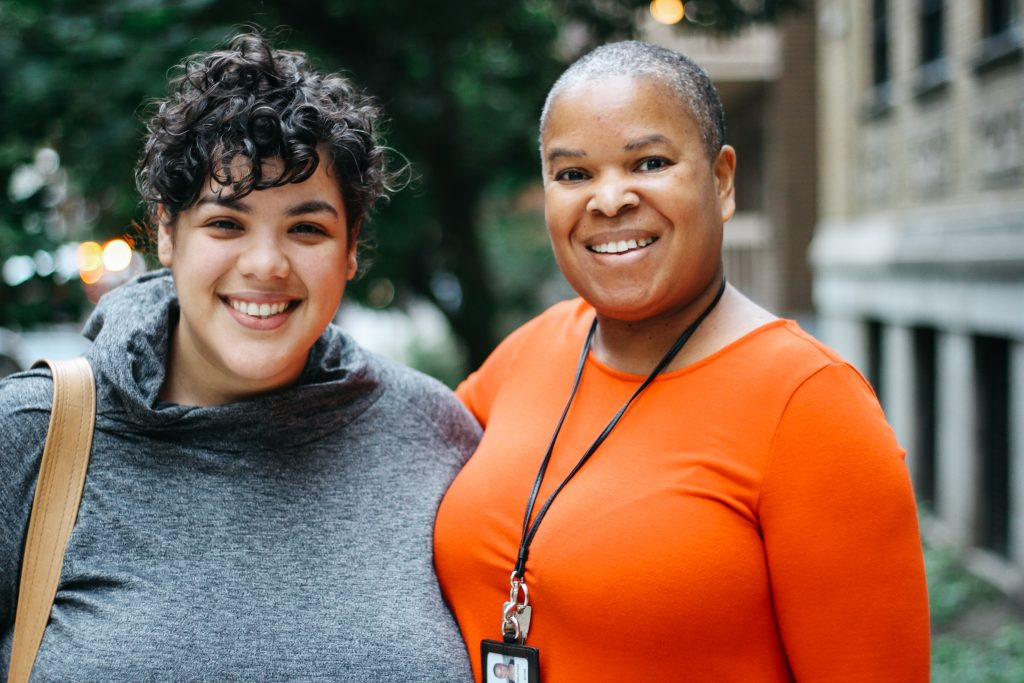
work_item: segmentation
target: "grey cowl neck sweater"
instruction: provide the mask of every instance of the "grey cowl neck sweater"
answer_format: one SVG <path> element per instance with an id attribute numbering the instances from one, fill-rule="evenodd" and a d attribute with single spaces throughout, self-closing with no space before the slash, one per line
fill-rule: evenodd
<path id="1" fill-rule="evenodd" d="M 180 315 L 173 280 L 168 269 L 144 274 L 133 283 L 106 294 L 86 323 L 83 334 L 94 342 L 86 354 L 97 376 L 98 403 L 104 408 L 98 418 L 106 430 L 184 441 L 197 447 L 214 446 L 220 449 L 245 451 L 254 446 L 266 446 L 269 433 L 275 443 L 296 447 L 333 433 L 359 415 L 373 401 L 379 385 L 377 373 L 366 352 L 335 326 L 329 326 L 312 348 L 304 370 L 297 383 L 289 388 L 239 403 L 205 407 L 183 406 L 161 401 L 157 396 L 165 380 L 170 334 Z M 225 444 L 224 421 L 231 423 L 231 439 Z"/>
<path id="2" fill-rule="evenodd" d="M 440 498 L 479 440 L 480 428 L 451 392 L 433 379 L 365 351 L 332 325 L 314 345 L 299 381 L 287 389 L 232 404 L 204 407 L 175 406 L 157 398 L 165 376 L 169 335 L 179 314 L 171 274 L 160 270 L 105 295 L 84 330 L 94 342 L 87 354 L 97 376 L 98 412 L 93 451 L 79 518 L 66 551 L 61 583 L 32 678 L 39 681 L 401 681 L 421 683 L 471 680 L 467 651 L 437 583 L 432 560 L 433 523 Z M 0 381 L 0 523 L 0 667 L 7 667 L 22 542 L 49 412 L 51 384 L 45 370 L 33 370 Z"/>

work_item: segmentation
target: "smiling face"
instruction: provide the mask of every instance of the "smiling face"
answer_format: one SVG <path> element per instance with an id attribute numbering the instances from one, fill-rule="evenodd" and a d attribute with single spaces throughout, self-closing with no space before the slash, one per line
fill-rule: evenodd
<path id="1" fill-rule="evenodd" d="M 348 237 L 343 197 L 323 154 L 315 174 L 305 181 L 257 191 L 233 200 L 230 190 L 210 181 L 195 206 L 180 212 L 173 224 L 162 219 L 158 231 L 158 250 L 161 263 L 172 268 L 180 305 L 180 319 L 172 337 L 168 377 L 161 396 L 178 404 L 213 405 L 235 401 L 289 385 L 302 373 L 310 348 L 334 316 L 347 283 L 356 273 L 355 247 Z"/>
<path id="2" fill-rule="evenodd" d="M 698 127 L 674 91 L 653 77 L 614 76 L 597 81 L 586 81 L 563 90 L 553 102 L 542 137 L 546 219 L 555 257 L 565 277 L 577 292 L 595 308 L 600 318 L 632 322 L 691 316 L 695 304 L 704 307 L 708 293 L 717 290 L 722 274 L 722 225 L 734 212 L 733 176 L 736 154 L 726 145 L 715 159 L 709 160 Z"/>

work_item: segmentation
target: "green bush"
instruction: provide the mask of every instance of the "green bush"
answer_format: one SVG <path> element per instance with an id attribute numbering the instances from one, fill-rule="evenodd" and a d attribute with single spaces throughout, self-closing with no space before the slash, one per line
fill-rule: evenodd
<path id="1" fill-rule="evenodd" d="M 998 589 L 963 569 L 951 551 L 925 546 L 925 555 L 933 635 L 932 640 L 931 663 L 933 683 L 1021 683 L 1024 679 L 1024 620 L 1013 623 L 993 624 L 994 632 L 987 636 L 979 634 L 965 635 L 956 631 L 958 623 L 976 610 L 990 608 L 996 603 L 1007 599 Z"/>

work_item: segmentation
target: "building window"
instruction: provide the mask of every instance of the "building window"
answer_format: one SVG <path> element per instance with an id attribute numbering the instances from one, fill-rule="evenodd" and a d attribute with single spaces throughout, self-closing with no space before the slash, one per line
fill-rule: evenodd
<path id="1" fill-rule="evenodd" d="M 984 3 L 984 35 L 986 38 L 995 36 L 1007 30 L 1011 27 L 1013 18 L 1013 4 L 1012 0 L 986 0 Z"/>
<path id="2" fill-rule="evenodd" d="M 871 85 L 870 100 L 868 104 L 868 114 L 874 114 L 880 113 L 891 107 L 890 62 L 890 32 L 887 0 L 873 0 L 872 4 L 871 31 Z"/>
<path id="3" fill-rule="evenodd" d="M 981 490 L 978 499 L 978 544 L 1003 556 L 1008 556 L 1009 534 L 1010 470 L 1009 465 L 1009 376 L 1010 342 L 1004 338 L 977 336 L 974 340 L 974 350 L 977 393 L 977 432 Z"/>
<path id="4" fill-rule="evenodd" d="M 921 36 L 920 63 L 925 65 L 940 59 L 945 56 L 943 27 L 944 9 L 944 0 L 921 0 L 920 20 Z"/>
<path id="5" fill-rule="evenodd" d="M 867 360 L 865 372 L 866 378 L 871 385 L 880 401 L 883 401 L 884 360 L 883 355 L 884 351 L 883 344 L 884 327 L 881 321 L 869 319 L 866 323 L 867 341 Z"/>
<path id="6" fill-rule="evenodd" d="M 913 329 L 914 367 L 914 398 L 915 410 L 913 423 L 915 451 L 911 456 L 914 466 L 914 484 L 918 499 L 925 505 L 934 506 L 936 492 L 935 487 L 938 399 L 936 381 L 938 373 L 936 333 L 934 329 L 921 327 Z"/>
<path id="7" fill-rule="evenodd" d="M 919 57 L 920 65 L 916 89 L 919 95 L 927 94 L 945 85 L 948 80 L 944 24 L 945 20 L 945 0 L 919 0 L 919 32 L 920 48 Z"/>
<path id="8" fill-rule="evenodd" d="M 1017 0 L 985 0 L 982 31 L 979 53 L 975 63 L 975 68 L 980 71 L 1005 63 L 1019 61 L 1024 47 L 1024 36 L 1019 23 Z"/>

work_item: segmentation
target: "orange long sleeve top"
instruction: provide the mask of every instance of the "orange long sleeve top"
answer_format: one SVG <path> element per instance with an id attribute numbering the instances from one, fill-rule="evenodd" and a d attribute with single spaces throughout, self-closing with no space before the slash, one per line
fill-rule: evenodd
<path id="1" fill-rule="evenodd" d="M 548 683 L 606 681 L 872 681 L 927 682 L 929 674 L 929 624 L 924 569 L 913 494 L 901 451 L 870 387 L 850 365 L 790 322 L 780 320 L 764 326 L 697 363 L 659 377 L 633 405 L 604 444 L 555 499 L 532 544 L 525 574 L 534 615 L 526 644 L 539 648 L 542 679 Z M 480 681 L 480 640 L 500 638 L 501 615 L 517 553 L 526 503 L 542 456 L 570 391 L 580 349 L 594 314 L 589 305 L 577 300 L 559 304 L 513 333 L 456 392 L 485 427 L 484 440 L 442 500 L 435 527 L 435 561 L 443 590 L 463 632 L 476 677 Z M 643 378 L 610 369 L 591 355 L 538 496 L 538 509 Z"/>

